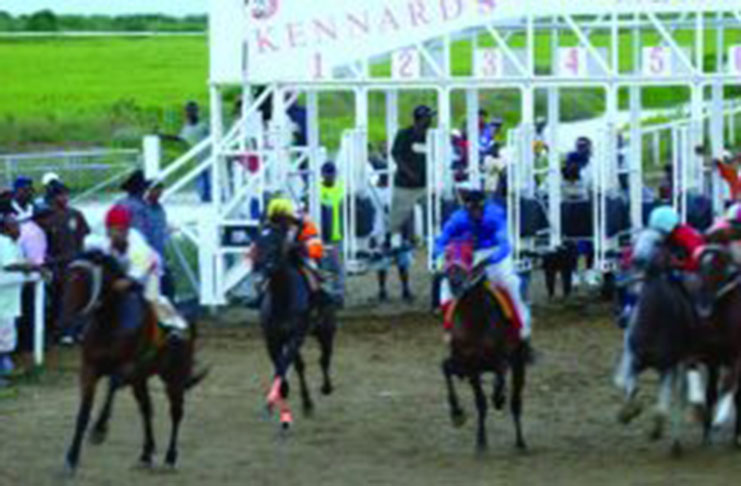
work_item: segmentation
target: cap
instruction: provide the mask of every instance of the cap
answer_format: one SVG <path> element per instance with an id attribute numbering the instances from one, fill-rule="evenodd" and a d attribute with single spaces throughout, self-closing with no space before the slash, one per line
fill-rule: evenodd
<path id="1" fill-rule="evenodd" d="M 51 182 L 55 181 L 59 181 L 61 180 L 58 174 L 57 174 L 53 172 L 46 172 L 42 177 L 41 181 L 43 186 L 48 186 Z"/>
<path id="2" fill-rule="evenodd" d="M 18 176 L 15 180 L 13 185 L 13 189 L 16 190 L 26 187 L 32 187 L 33 185 L 33 181 L 30 177 L 24 176 Z"/>
<path id="3" fill-rule="evenodd" d="M 435 116 L 436 112 L 426 105 L 420 105 L 415 108 L 413 113 L 415 119 L 426 118 L 431 118 Z"/>

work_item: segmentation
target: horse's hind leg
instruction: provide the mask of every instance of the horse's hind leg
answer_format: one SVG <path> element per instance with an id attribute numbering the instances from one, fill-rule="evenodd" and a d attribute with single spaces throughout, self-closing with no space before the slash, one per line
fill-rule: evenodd
<path id="1" fill-rule="evenodd" d="M 713 365 L 708 365 L 708 377 L 705 394 L 705 410 L 703 416 L 703 440 L 706 445 L 709 445 L 712 441 L 712 433 L 713 411 L 716 405 L 718 398 L 718 392 L 719 370 L 717 366 Z"/>
<path id="2" fill-rule="evenodd" d="M 442 362 L 442 369 L 446 382 L 448 394 L 448 400 L 450 408 L 451 419 L 454 426 L 459 427 L 465 423 L 465 415 L 460 405 L 453 381 L 453 377 L 455 373 L 454 365 L 452 359 L 448 358 Z"/>
<path id="3" fill-rule="evenodd" d="M 152 426 L 152 406 L 151 399 L 146 381 L 141 380 L 132 384 L 132 392 L 138 404 L 143 423 L 144 440 L 141 454 L 139 460 L 140 464 L 146 467 L 151 467 L 153 456 L 155 449 L 155 444 Z"/>
<path id="4" fill-rule="evenodd" d="M 90 417 L 94 401 L 95 391 L 98 378 L 97 374 L 89 365 L 83 364 L 80 374 L 81 402 L 77 417 L 75 431 L 72 443 L 69 448 L 66 457 L 66 464 L 67 468 L 70 473 L 74 472 L 79 462 L 82 440 L 89 422 Z"/>
<path id="5" fill-rule="evenodd" d="M 171 426 L 171 430 L 170 439 L 165 459 L 165 464 L 170 467 L 174 468 L 176 464 L 178 456 L 178 452 L 177 445 L 180 425 L 184 414 L 184 388 L 180 382 L 172 382 L 166 384 L 166 390 L 170 406 Z"/>
<path id="6" fill-rule="evenodd" d="M 519 356 L 515 361 L 512 367 L 512 393 L 510 407 L 515 427 L 516 437 L 516 447 L 521 450 L 525 450 L 527 447 L 523 436 L 521 418 L 522 414 L 523 402 L 522 396 L 526 379 L 526 368 L 524 356 Z"/>
<path id="7" fill-rule="evenodd" d="M 336 327 L 334 311 L 324 317 L 317 331 L 317 337 L 320 347 L 321 353 L 320 362 L 323 378 L 323 382 L 321 390 L 322 394 L 327 395 L 331 394 L 333 390 L 333 386 L 330 373 L 331 364 L 333 352 L 333 344 Z"/>
<path id="8" fill-rule="evenodd" d="M 106 439 L 108 431 L 108 423 L 111 416 L 115 394 L 118 388 L 114 379 L 110 377 L 109 381 L 106 399 L 100 414 L 92 430 L 90 437 L 90 442 L 94 444 L 102 444 Z"/>
<path id="9" fill-rule="evenodd" d="M 302 353 L 297 353 L 295 361 L 295 368 L 299 378 L 302 401 L 303 411 L 305 415 L 311 415 L 314 407 L 306 381 L 305 374 L 305 363 L 301 354 Z"/>
<path id="10" fill-rule="evenodd" d="M 495 376 L 494 386 L 494 390 L 492 400 L 493 405 L 496 410 L 502 410 L 506 402 L 506 377 L 501 373 L 496 373 Z"/>
<path id="11" fill-rule="evenodd" d="M 741 449 L 741 380 L 739 380 L 735 396 L 736 417 L 736 421 L 734 435 L 733 444 L 737 449 Z"/>
<path id="12" fill-rule="evenodd" d="M 480 453 L 487 449 L 487 440 L 485 424 L 487 413 L 487 401 L 482 386 L 480 374 L 475 374 L 470 379 L 474 392 L 478 415 L 477 442 L 477 449 Z"/>

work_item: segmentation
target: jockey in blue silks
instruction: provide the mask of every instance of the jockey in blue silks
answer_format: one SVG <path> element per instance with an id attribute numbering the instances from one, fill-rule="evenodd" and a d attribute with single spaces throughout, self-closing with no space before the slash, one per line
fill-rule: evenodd
<path id="1" fill-rule="evenodd" d="M 479 262 L 483 258 L 488 259 L 487 278 L 495 285 L 507 291 L 522 324 L 520 336 L 529 355 L 529 340 L 531 333 L 530 314 L 521 294 L 520 278 L 516 272 L 511 255 L 511 246 L 508 238 L 506 211 L 502 206 L 491 200 L 487 201 L 483 191 L 474 186 L 458 187 L 465 207 L 453 213 L 444 226 L 442 232 L 436 241 L 434 253 L 438 261 L 438 268 L 443 267 L 441 260 L 449 243 L 455 240 L 466 238 L 472 238 L 476 251 L 474 261 Z M 452 301 L 453 297 L 447 281 L 442 281 L 440 301 L 443 308 Z"/>

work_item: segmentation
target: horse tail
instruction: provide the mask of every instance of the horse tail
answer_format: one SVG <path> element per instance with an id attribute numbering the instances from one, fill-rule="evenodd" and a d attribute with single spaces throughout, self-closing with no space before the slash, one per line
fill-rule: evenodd
<path id="1" fill-rule="evenodd" d="M 202 369 L 198 371 L 194 374 L 191 374 L 186 380 L 184 387 L 186 391 L 191 389 L 195 387 L 203 381 L 209 374 L 211 370 L 211 366 L 207 366 Z"/>

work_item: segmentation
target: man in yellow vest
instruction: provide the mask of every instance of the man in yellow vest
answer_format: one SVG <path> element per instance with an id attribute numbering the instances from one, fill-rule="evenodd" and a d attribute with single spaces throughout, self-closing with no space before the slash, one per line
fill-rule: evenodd
<path id="1" fill-rule="evenodd" d="M 320 195 L 322 218 L 321 230 L 324 247 L 324 257 L 321 262 L 321 268 L 333 274 L 331 291 L 334 301 L 342 306 L 344 302 L 344 285 L 345 281 L 344 268 L 341 257 L 343 233 L 342 207 L 345 196 L 344 184 L 338 180 L 336 164 L 328 160 L 321 168 L 322 181 L 320 187 Z"/>

